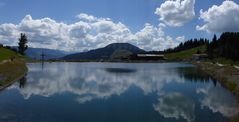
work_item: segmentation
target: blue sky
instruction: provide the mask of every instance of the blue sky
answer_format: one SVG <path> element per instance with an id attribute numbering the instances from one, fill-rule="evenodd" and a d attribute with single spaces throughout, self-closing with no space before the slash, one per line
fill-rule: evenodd
<path id="1" fill-rule="evenodd" d="M 76 20 L 75 16 L 80 13 L 85 13 L 99 17 L 106 17 L 110 18 L 115 21 L 119 21 L 130 27 L 133 31 L 137 31 L 141 29 L 145 23 L 150 23 L 155 25 L 159 24 L 158 16 L 154 14 L 156 8 L 160 6 L 165 0 L 37 0 L 39 1 L 27 0 L 22 1 L 16 0 L 1 0 L 1 2 L 5 4 L 0 10 L 0 23 L 19 23 L 20 20 L 26 16 L 24 15 L 30 14 L 34 18 L 38 18 L 49 17 L 55 20 L 70 23 L 75 22 Z M 200 9 L 207 9 L 211 6 L 215 4 L 221 4 L 222 0 L 196 0 L 196 7 L 195 11 L 198 16 Z M 186 28 L 169 28 L 169 32 L 175 31 L 173 30 L 176 29 L 176 33 L 180 33 L 180 29 L 186 29 L 186 31 L 190 30 L 195 30 L 195 23 L 199 23 L 196 17 L 193 21 L 186 25 Z M 198 37 L 197 33 L 194 37 Z"/>
<path id="2" fill-rule="evenodd" d="M 200 10 L 206 11 L 214 5 L 221 6 L 224 0 L 195 0 L 194 8 L 195 14 L 192 19 L 189 20 L 181 26 L 171 26 L 166 24 L 162 21 L 160 21 L 160 15 L 155 14 L 156 9 L 166 2 L 165 0 L 37 0 L 0 0 L 0 24 L 12 23 L 12 24 L 16 25 L 20 23 L 26 15 L 30 15 L 33 20 L 42 19 L 47 17 L 59 23 L 64 23 L 70 25 L 79 22 L 79 19 L 75 16 L 82 13 L 99 18 L 110 18 L 112 22 L 117 23 L 119 22 L 125 25 L 132 33 L 136 33 L 145 28 L 145 23 L 148 23 L 156 28 L 160 22 L 166 25 L 163 30 L 165 37 L 170 36 L 173 40 L 178 37 L 183 36 L 185 40 L 192 38 L 197 38 L 202 37 L 207 38 L 211 38 L 214 33 L 220 34 L 220 31 L 215 31 L 207 32 L 205 28 L 203 32 L 196 29 L 197 25 L 201 26 L 204 24 L 203 19 L 199 19 L 200 15 Z M 238 0 L 234 0 L 235 5 L 239 3 Z M 7 42 L 6 37 L 4 42 Z M 183 0 L 177 0 L 182 2 Z M 49 48 L 53 48 L 51 45 Z M 191 0 L 184 0 L 189 1 Z M 144 46 L 141 47 L 144 48 Z"/>

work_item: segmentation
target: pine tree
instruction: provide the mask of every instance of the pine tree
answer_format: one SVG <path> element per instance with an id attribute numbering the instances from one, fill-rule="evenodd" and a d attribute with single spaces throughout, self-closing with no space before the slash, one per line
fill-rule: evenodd
<path id="1" fill-rule="evenodd" d="M 217 41 L 217 36 L 214 34 L 212 41 L 215 42 Z"/>
<path id="2" fill-rule="evenodd" d="M 25 51 L 27 50 L 28 46 L 26 45 L 28 42 L 27 36 L 23 33 L 21 33 L 20 36 L 18 46 L 19 44 L 18 51 L 20 54 L 25 55 Z"/>

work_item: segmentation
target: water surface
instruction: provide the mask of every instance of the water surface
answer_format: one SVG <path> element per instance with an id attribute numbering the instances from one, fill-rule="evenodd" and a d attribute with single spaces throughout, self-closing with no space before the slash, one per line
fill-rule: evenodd
<path id="1" fill-rule="evenodd" d="M 142 63 L 136 64 L 112 63 L 46 63 L 43 65 L 38 62 L 33 64 L 28 64 L 29 71 L 27 75 L 11 86 L 0 92 L 0 121 L 3 122 L 157 122 L 161 121 L 166 122 L 221 122 L 228 121 L 229 118 L 239 113 L 238 104 L 234 96 L 215 81 L 208 76 L 199 71 L 191 64 L 177 63 L 155 63 L 146 64 Z"/>

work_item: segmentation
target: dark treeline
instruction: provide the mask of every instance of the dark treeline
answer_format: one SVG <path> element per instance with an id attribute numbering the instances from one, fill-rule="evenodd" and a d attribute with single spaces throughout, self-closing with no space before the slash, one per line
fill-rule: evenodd
<path id="1" fill-rule="evenodd" d="M 191 39 L 187 41 L 183 42 L 181 42 L 178 46 L 174 48 L 170 48 L 163 51 L 150 51 L 146 53 L 162 54 L 169 53 L 177 52 L 193 48 L 204 45 L 206 45 L 210 42 L 208 41 L 210 40 L 202 38 L 198 39 L 194 38 L 196 39 Z"/>
<path id="2" fill-rule="evenodd" d="M 197 47 L 208 44 L 209 42 L 209 40 L 207 39 L 202 38 L 198 39 L 191 39 L 187 41 L 183 42 L 180 43 L 177 47 L 168 49 L 163 52 L 167 53 L 177 52 L 181 51 Z"/>
<path id="3" fill-rule="evenodd" d="M 207 49 L 208 54 L 211 59 L 216 58 L 222 57 L 234 60 L 235 61 L 239 61 L 239 32 L 226 32 L 222 34 L 218 40 L 215 34 L 211 42 L 208 44 Z"/>

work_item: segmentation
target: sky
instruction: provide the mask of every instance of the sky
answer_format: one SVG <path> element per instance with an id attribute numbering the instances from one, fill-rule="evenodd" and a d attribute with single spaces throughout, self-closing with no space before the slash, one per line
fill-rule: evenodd
<path id="1" fill-rule="evenodd" d="M 83 51 L 103 47 L 111 43 L 117 43 L 125 42 L 133 44 L 145 50 L 162 50 L 174 47 L 180 43 L 192 38 L 206 38 L 211 39 L 214 34 L 220 35 L 221 33 L 226 31 L 235 32 L 239 32 L 239 0 L 154 0 L 33 0 L 0 0 L 0 43 L 12 46 L 17 45 L 18 39 L 21 33 L 26 33 L 29 41 L 28 45 L 31 47 L 37 47 L 63 50 L 68 51 Z"/>

